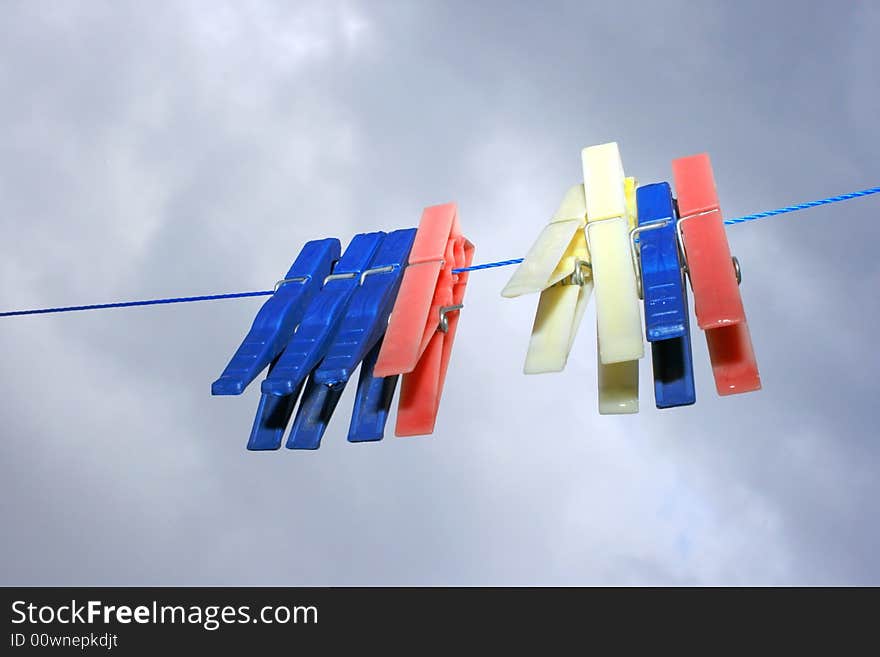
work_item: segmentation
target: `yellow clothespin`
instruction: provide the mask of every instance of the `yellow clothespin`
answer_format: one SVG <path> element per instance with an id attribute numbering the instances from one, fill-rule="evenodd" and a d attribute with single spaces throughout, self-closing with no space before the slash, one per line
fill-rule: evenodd
<path id="1" fill-rule="evenodd" d="M 585 199 L 588 220 L 586 230 L 596 292 L 598 354 L 599 414 L 638 413 L 638 361 L 644 354 L 641 313 L 635 272 L 633 268 L 629 232 L 636 224 L 635 179 L 625 179 L 617 142 L 582 149 L 582 158 L 585 186 Z"/>
<path id="2" fill-rule="evenodd" d="M 502 292 L 502 296 L 510 298 L 541 291 L 524 368 L 525 374 L 532 374 L 561 371 L 564 367 L 593 287 L 589 266 L 589 252 L 585 235 L 586 213 L 584 186 L 579 184 L 571 187 L 548 225 L 544 228 Z"/>

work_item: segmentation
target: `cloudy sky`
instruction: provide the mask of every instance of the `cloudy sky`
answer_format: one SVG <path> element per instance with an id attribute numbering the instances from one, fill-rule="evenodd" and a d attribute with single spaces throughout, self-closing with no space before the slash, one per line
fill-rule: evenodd
<path id="1" fill-rule="evenodd" d="M 501 299 L 510 269 L 472 274 L 435 436 L 352 446 L 345 441 L 353 391 L 348 390 L 318 452 L 245 452 L 258 386 L 239 398 L 211 398 L 210 389 L 262 303 L 259 299 L 0 320 L 0 511 L 2 584 L 284 584 L 880 584 L 880 445 L 876 436 L 879 200 L 865 199 L 729 229 L 730 242 L 744 269 L 743 294 L 765 388 L 760 393 L 721 399 L 715 395 L 703 337 L 694 336 L 698 405 L 664 412 L 653 409 L 649 358 L 642 366 L 642 414 L 600 417 L 596 412 L 594 315 L 586 317 L 565 373 L 532 377 L 520 375 L 536 298 Z M 4 0 L 0 16 L 0 309 L 20 308 L 271 288 L 307 239 L 416 226 L 423 206 L 454 200 L 480 262 L 522 256 L 580 172 L 579 148 L 616 139 L 628 172 L 644 183 L 668 179 L 673 157 L 710 151 L 725 214 L 733 216 L 880 184 L 879 4 L 875 2 L 710 1 L 617 2 L 68 2 Z"/>

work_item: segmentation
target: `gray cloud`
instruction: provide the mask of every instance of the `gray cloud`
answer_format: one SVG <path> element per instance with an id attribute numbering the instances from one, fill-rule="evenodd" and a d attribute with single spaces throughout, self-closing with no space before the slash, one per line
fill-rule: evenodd
<path id="1" fill-rule="evenodd" d="M 871 413 L 876 389 L 872 335 L 880 270 L 873 256 L 877 201 L 864 200 L 730 229 L 730 240 L 745 269 L 743 292 L 764 383 L 760 394 L 717 399 L 702 338 L 695 334 L 698 405 L 661 413 L 651 403 L 650 363 L 642 367 L 643 412 L 634 418 L 596 415 L 594 317 L 588 314 L 565 374 L 525 378 L 520 373 L 536 299 L 501 300 L 508 269 L 473 274 L 435 436 L 359 446 L 344 442 L 352 394 L 346 394 L 319 452 L 251 454 L 244 449 L 258 394 L 212 399 L 208 389 L 248 327 L 260 300 L 0 320 L 2 461 L 3 583 L 12 584 L 670 584 L 879 583 L 876 468 L 880 460 Z M 871 3 L 689 2 L 639 3 L 626 13 L 603 3 L 127 3 L 7 2 L 0 30 L 0 288 L 4 309 L 271 287 L 309 238 L 415 225 L 423 206 L 455 199 L 480 262 L 522 255 L 578 174 L 580 146 L 618 139 L 626 167 L 643 182 L 668 179 L 671 158 L 705 150 L 711 152 L 724 210 L 730 216 L 878 184 L 878 8 Z"/>

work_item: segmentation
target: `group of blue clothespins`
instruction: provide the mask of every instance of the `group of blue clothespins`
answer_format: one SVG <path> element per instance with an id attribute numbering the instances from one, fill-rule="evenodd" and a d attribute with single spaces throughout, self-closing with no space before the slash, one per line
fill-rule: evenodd
<path id="1" fill-rule="evenodd" d="M 399 376 L 373 377 L 373 370 L 416 233 L 416 228 L 356 235 L 340 258 L 340 240 L 331 237 L 306 243 L 283 280 L 259 311 L 247 335 L 218 380 L 212 384 L 212 395 L 239 395 L 268 366 L 256 417 L 247 447 L 251 450 L 278 450 L 298 399 L 299 403 L 287 443 L 290 449 L 317 449 L 345 386 L 360 364 L 361 368 L 348 437 L 351 442 L 381 440 Z"/>

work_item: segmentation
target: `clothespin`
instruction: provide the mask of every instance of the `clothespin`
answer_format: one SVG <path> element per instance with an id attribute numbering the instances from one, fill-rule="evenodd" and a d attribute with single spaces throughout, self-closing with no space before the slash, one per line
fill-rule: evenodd
<path id="1" fill-rule="evenodd" d="M 277 282 L 275 292 L 260 309 L 249 332 L 218 380 L 212 384 L 212 395 L 240 395 L 251 382 L 268 366 L 274 361 L 287 345 L 312 300 L 321 288 L 324 278 L 329 275 L 334 262 L 339 258 L 341 247 L 338 239 L 331 238 L 307 242 L 283 280 Z"/>
<path id="2" fill-rule="evenodd" d="M 580 183 L 570 188 L 549 223 L 543 230 L 501 293 L 505 297 L 510 298 L 537 292 L 541 292 L 525 362 L 524 373 L 531 374 L 562 371 L 565 366 L 593 287 L 589 261 L 589 252 L 585 235 L 586 213 L 584 186 Z"/>
<path id="3" fill-rule="evenodd" d="M 635 224 L 637 212 L 634 194 L 635 180 L 626 181 L 617 143 L 613 142 L 583 149 L 582 158 L 587 216 L 586 234 L 591 257 L 596 303 L 599 364 L 598 368 L 599 414 L 638 413 L 638 360 L 644 356 L 640 308 L 635 272 L 633 268 L 629 232 Z"/>
<path id="4" fill-rule="evenodd" d="M 718 395 L 726 395 L 761 389 L 760 378 L 739 289 L 740 272 L 738 260 L 732 258 L 723 222 L 710 160 L 706 153 L 673 160 L 672 165 L 680 217 L 676 225 L 694 296 L 695 312 L 698 324 L 705 332 Z"/>
<path id="5" fill-rule="evenodd" d="M 374 377 L 388 377 L 403 374 L 396 429 L 396 436 L 429 434 L 433 432 L 468 278 L 467 272 L 453 274 L 451 270 L 471 266 L 475 246 L 461 234 L 455 203 L 427 207 L 423 213 L 399 292 L 391 314 L 387 331 L 374 368 Z"/>
<path id="6" fill-rule="evenodd" d="M 342 320 L 352 297 L 359 284 L 361 274 L 367 269 L 384 236 L 381 232 L 356 235 L 329 275 L 322 280 L 323 286 L 307 309 L 301 323 L 288 344 L 271 368 L 261 387 L 263 393 L 248 446 L 250 450 L 278 449 L 295 405 L 306 379 L 323 357 L 329 342 Z"/>
<path id="7" fill-rule="evenodd" d="M 694 404 L 695 398 L 688 302 L 676 230 L 677 219 L 671 189 L 668 183 L 663 182 L 639 187 L 637 191 L 638 211 L 638 226 L 630 231 L 635 265 L 640 274 L 640 294 L 644 302 L 646 337 L 651 344 L 655 398 L 658 409 Z"/>
<path id="8" fill-rule="evenodd" d="M 398 377 L 374 378 L 373 369 L 404 272 L 404 267 L 416 234 L 416 229 L 405 229 L 388 233 L 369 266 L 360 276 L 360 283 L 352 298 L 341 324 L 332 338 L 324 356 L 307 383 L 287 444 L 288 448 L 305 449 L 317 448 L 344 388 L 357 367 L 361 368 L 348 439 L 352 442 L 381 440 Z"/>

